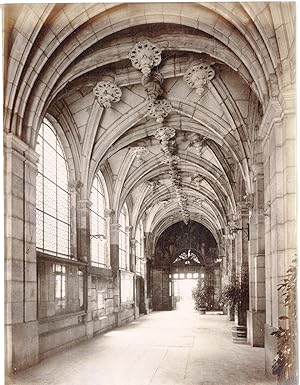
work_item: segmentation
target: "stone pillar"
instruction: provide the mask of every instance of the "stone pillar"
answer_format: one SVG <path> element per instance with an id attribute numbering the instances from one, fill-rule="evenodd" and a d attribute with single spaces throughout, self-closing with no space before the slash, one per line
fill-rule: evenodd
<path id="1" fill-rule="evenodd" d="M 83 262 L 90 263 L 90 209 L 92 202 L 86 199 L 78 201 L 78 231 L 77 230 L 78 236 L 78 260 Z"/>
<path id="2" fill-rule="evenodd" d="M 36 248 L 36 180 L 38 155 L 22 141 L 12 134 L 6 134 L 4 148 L 4 185 L 5 189 L 4 198 L 5 202 L 4 206 L 5 226 L 4 230 L 5 236 L 5 258 L 4 262 L 5 274 L 5 336 L 6 342 L 5 363 L 7 375 L 30 366 L 38 362 L 39 356 L 39 340 L 37 314 L 37 271 Z"/>
<path id="3" fill-rule="evenodd" d="M 120 305 L 120 283 L 119 260 L 119 231 L 120 227 L 119 223 L 115 223 L 114 213 L 111 218 L 112 222 L 110 226 L 110 255 L 112 274 L 113 280 L 114 302 L 114 311 L 116 319 L 116 325 L 119 326 L 121 325 L 121 320 L 119 319 Z"/>
<path id="4" fill-rule="evenodd" d="M 248 278 L 248 263 L 249 245 L 248 233 L 249 213 L 243 202 L 241 202 L 239 228 L 242 229 L 238 231 L 236 238 L 236 272 L 240 281 L 241 282 Z M 232 329 L 233 342 L 243 344 L 247 343 L 247 311 L 249 308 L 249 298 L 243 298 L 237 305 L 235 311 L 235 324 Z"/>
<path id="5" fill-rule="evenodd" d="M 219 301 L 221 294 L 221 272 L 220 265 L 216 265 L 214 269 L 214 310 L 219 310 Z"/>
<path id="6" fill-rule="evenodd" d="M 90 259 L 90 209 L 92 202 L 86 199 L 78 200 L 78 211 L 77 209 L 78 217 L 78 229 L 77 233 L 78 237 L 78 260 L 79 260 L 88 264 L 88 268 L 86 270 L 85 280 L 84 301 L 84 309 L 87 313 L 84 318 L 84 322 L 86 327 L 86 332 L 87 338 L 92 338 L 94 333 L 94 328 L 93 324 L 92 313 L 88 310 L 92 307 L 90 306 L 91 298 L 90 290 L 91 286 L 91 277 L 89 273 Z M 73 189 L 73 193 L 77 191 L 78 193 L 78 189 Z"/>
<path id="7" fill-rule="evenodd" d="M 131 239 L 130 242 L 130 262 L 131 270 L 134 274 L 133 281 L 133 289 L 134 309 L 134 319 L 140 318 L 139 317 L 139 308 L 137 305 L 137 300 L 136 302 L 137 295 L 136 291 L 137 287 L 136 280 L 136 243 L 137 243 L 136 239 Z"/>
<path id="8" fill-rule="evenodd" d="M 265 291 L 265 236 L 264 201 L 264 182 L 263 167 L 262 163 L 258 163 L 252 168 L 253 174 L 254 198 L 252 214 L 250 220 L 250 244 L 249 267 L 250 295 L 249 309 L 247 316 L 247 332 L 248 342 L 251 346 L 264 347 L 264 335 L 265 313 L 266 304 Z M 259 154 L 259 161 L 261 159 L 262 154 Z"/>
<path id="9" fill-rule="evenodd" d="M 296 253 L 296 151 L 295 95 L 294 89 L 281 94 L 278 100 L 274 99 L 270 101 L 262 122 L 259 133 L 262 141 L 265 184 L 264 198 L 266 215 L 265 220 L 265 258 L 266 280 L 266 310 L 265 343 L 266 373 L 271 375 L 271 366 L 277 350 L 277 342 L 275 337 L 269 334 L 279 327 L 279 317 L 287 314 L 287 309 L 283 306 L 278 286 L 283 280 L 291 260 Z"/>
<path id="10" fill-rule="evenodd" d="M 235 241 L 229 239 L 228 242 L 228 271 L 229 275 L 228 284 L 232 278 L 235 279 L 236 273 L 236 254 L 235 249 L 236 251 L 235 245 Z M 234 321 L 235 313 L 235 309 L 233 305 L 229 305 L 227 306 L 227 310 L 228 320 L 230 321 Z"/>

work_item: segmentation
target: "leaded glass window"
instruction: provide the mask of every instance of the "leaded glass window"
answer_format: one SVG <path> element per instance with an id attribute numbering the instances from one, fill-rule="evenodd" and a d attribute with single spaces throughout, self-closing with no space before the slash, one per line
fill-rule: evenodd
<path id="1" fill-rule="evenodd" d="M 144 257 L 143 238 L 143 229 L 142 222 L 141 220 L 138 224 L 136 231 L 136 270 L 137 274 L 144 276 L 145 270 L 144 261 Z"/>
<path id="2" fill-rule="evenodd" d="M 107 223 L 105 217 L 105 199 L 103 187 L 99 175 L 96 175 L 93 182 L 90 199 L 92 203 L 90 213 L 90 224 L 91 246 L 90 250 L 91 260 L 91 264 L 97 266 L 106 267 L 107 261 Z"/>
<path id="3" fill-rule="evenodd" d="M 119 232 L 119 265 L 120 269 L 130 270 L 128 269 L 130 268 L 129 261 L 129 239 L 127 230 L 127 226 L 129 225 L 128 211 L 127 206 L 128 205 L 124 204 L 121 210 L 119 217 L 119 223 L 120 227 Z"/>
<path id="4" fill-rule="evenodd" d="M 36 150 L 39 155 L 38 170 L 36 185 L 36 246 L 38 250 L 44 253 L 66 258 L 70 258 L 70 205 L 69 178 L 68 166 L 66 160 L 62 146 L 56 131 L 45 118 L 39 132 Z"/>

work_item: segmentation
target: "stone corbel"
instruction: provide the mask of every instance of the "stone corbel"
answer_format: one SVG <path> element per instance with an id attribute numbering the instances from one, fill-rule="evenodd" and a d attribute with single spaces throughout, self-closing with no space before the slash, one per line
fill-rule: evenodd
<path id="1" fill-rule="evenodd" d="M 161 60 L 161 49 L 152 43 L 147 40 L 139 42 L 132 48 L 129 54 L 129 58 L 134 68 L 139 69 L 145 75 L 150 74 L 152 68 L 160 64 Z"/>

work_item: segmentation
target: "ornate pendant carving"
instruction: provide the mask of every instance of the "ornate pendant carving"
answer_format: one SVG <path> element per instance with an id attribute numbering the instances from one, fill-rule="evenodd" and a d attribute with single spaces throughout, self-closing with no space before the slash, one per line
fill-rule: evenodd
<path id="1" fill-rule="evenodd" d="M 208 64 L 204 63 L 200 63 L 194 65 L 188 69 L 183 78 L 189 86 L 189 87 L 194 88 L 196 89 L 196 93 L 201 96 L 204 91 L 205 87 L 208 83 L 215 75 L 215 70 Z"/>
<path id="2" fill-rule="evenodd" d="M 147 115 L 155 119 L 157 123 L 161 123 L 163 122 L 165 117 L 171 112 L 172 108 L 171 102 L 166 99 L 159 99 L 161 100 L 156 100 L 149 103 L 148 107 L 148 111 Z"/>
<path id="3" fill-rule="evenodd" d="M 150 74 L 152 68 L 160 64 L 161 60 L 161 49 L 150 42 L 146 40 L 142 42 L 138 42 L 132 49 L 129 54 L 129 58 L 131 61 L 133 66 L 141 71 L 145 75 Z"/>
<path id="4" fill-rule="evenodd" d="M 105 107 L 107 108 L 111 107 L 111 103 L 114 103 L 119 101 L 121 97 L 122 93 L 120 88 L 114 83 L 107 81 L 101 81 L 97 83 L 98 84 L 94 87 L 93 91 L 98 100 L 101 107 Z"/>

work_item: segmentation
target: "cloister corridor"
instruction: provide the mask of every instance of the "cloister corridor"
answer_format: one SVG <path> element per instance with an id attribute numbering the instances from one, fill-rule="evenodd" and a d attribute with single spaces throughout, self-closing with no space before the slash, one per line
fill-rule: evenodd
<path id="1" fill-rule="evenodd" d="M 204 315 L 200 315 L 189 306 L 181 305 L 174 311 L 153 312 L 131 323 L 108 332 L 76 346 L 67 351 L 61 352 L 18 374 L 10 380 L 9 385 L 153 385 L 263 385 L 276 383 L 265 379 L 264 372 L 264 350 L 260 348 L 252 348 L 247 345 L 237 345 L 232 343 L 231 336 L 231 330 L 232 322 L 228 321 L 226 316 L 214 313 Z"/>
<path id="2" fill-rule="evenodd" d="M 297 313 L 297 253 L 296 38 L 296 1 L 214 2 L 210 0 L 203 2 L 19 3 L 3 5 L 3 113 L 4 303 L 5 385 L 261 385 L 265 384 L 294 385 L 298 382 Z"/>

